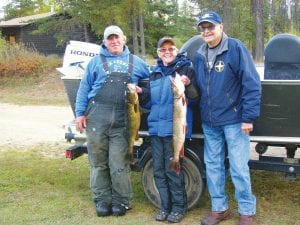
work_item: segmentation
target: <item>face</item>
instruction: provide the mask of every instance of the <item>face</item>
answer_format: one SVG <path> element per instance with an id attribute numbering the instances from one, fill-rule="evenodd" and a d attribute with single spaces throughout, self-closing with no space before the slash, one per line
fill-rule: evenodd
<path id="1" fill-rule="evenodd" d="M 125 44 L 125 38 L 122 36 L 111 34 L 108 38 L 104 40 L 104 43 L 110 53 L 116 55 L 121 54 L 123 52 L 123 48 Z"/>
<path id="2" fill-rule="evenodd" d="M 166 66 L 173 62 L 175 59 L 178 52 L 177 48 L 170 42 L 166 42 L 161 45 L 161 46 L 157 51 L 158 57 L 162 60 L 164 65 Z"/>
<path id="3" fill-rule="evenodd" d="M 209 47 L 214 47 L 217 45 L 218 45 L 222 38 L 223 28 L 223 24 L 213 24 L 208 22 L 204 22 L 199 25 L 200 31 L 202 35 L 203 39 L 207 44 L 208 42 Z"/>

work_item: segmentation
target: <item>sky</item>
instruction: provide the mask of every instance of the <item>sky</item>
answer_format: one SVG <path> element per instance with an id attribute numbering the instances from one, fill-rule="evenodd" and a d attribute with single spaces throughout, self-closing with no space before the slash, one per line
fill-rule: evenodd
<path id="1" fill-rule="evenodd" d="M 3 12 L 3 8 L 7 3 L 8 5 L 9 0 L 0 0 L 0 19 L 2 19 L 4 15 Z"/>

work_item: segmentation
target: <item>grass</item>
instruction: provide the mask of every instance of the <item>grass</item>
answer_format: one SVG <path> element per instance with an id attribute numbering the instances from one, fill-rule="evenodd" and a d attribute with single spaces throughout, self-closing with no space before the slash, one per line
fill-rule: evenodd
<path id="1" fill-rule="evenodd" d="M 64 158 L 63 152 L 67 144 L 57 144 L 52 146 L 34 146 L 27 149 L 16 149 L 12 148 L 2 149 L 0 156 L 0 224 L 13 225 L 26 225 L 53 224 L 74 225 L 105 224 L 109 225 L 120 224 L 140 225 L 151 224 L 165 224 L 153 221 L 153 215 L 156 210 L 148 201 L 143 192 L 140 180 L 140 173 L 132 172 L 134 192 L 133 207 L 125 217 L 116 217 L 98 218 L 95 213 L 94 206 L 91 200 L 91 195 L 89 187 L 89 169 L 86 155 L 73 161 Z M 257 198 L 257 210 L 256 223 L 262 225 L 299 225 L 300 217 L 300 181 L 285 181 L 281 173 L 261 171 L 252 171 L 253 190 Z M 207 192 L 205 192 L 198 206 L 189 212 L 181 224 L 199 224 L 199 220 L 211 209 Z M 230 203 L 233 213 L 232 218 L 222 224 L 232 225 L 237 223 L 236 203 L 233 199 L 233 188 L 231 182 L 228 182 L 227 188 L 230 198 Z"/>
<path id="2" fill-rule="evenodd" d="M 43 74 L 39 76 L 24 77 L 0 78 L 0 102 L 4 103 L 8 103 L 20 105 L 50 105 L 69 106 L 66 93 L 64 89 L 63 83 L 60 78 L 59 74 L 54 70 L 46 74 Z"/>

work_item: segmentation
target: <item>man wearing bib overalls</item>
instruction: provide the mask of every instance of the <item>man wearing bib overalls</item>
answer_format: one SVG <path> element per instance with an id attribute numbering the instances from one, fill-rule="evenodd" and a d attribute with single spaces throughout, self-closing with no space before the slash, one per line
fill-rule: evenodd
<path id="1" fill-rule="evenodd" d="M 139 79 L 150 77 L 147 65 L 144 61 L 136 56 L 131 54 L 126 44 L 126 38 L 121 29 L 117 26 L 108 26 L 104 32 L 104 39 L 103 43 L 100 47 L 100 54 L 92 59 L 89 63 L 86 69 L 78 90 L 76 101 L 76 124 L 77 128 L 81 133 L 86 127 L 88 153 L 90 168 L 90 184 L 97 215 L 100 216 L 110 216 L 108 215 L 120 216 L 125 215 L 127 209 L 131 208 L 132 190 L 130 172 L 130 159 L 128 155 L 128 142 L 126 136 L 126 94 L 127 83 L 133 83 L 138 84 Z"/>

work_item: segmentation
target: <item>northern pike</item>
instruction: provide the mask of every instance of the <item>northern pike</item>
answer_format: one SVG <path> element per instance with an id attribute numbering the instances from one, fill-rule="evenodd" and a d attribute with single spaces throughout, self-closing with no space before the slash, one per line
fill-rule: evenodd
<path id="1" fill-rule="evenodd" d="M 184 156 L 184 145 L 186 133 L 187 125 L 186 119 L 187 107 L 187 103 L 185 93 L 185 87 L 178 73 L 176 73 L 175 78 L 169 77 L 170 78 L 173 95 L 173 138 L 172 142 L 173 152 L 173 156 L 171 160 L 170 168 L 171 170 L 175 170 L 177 174 L 179 173 L 180 169 L 180 162 L 179 158 Z"/>
<path id="2" fill-rule="evenodd" d="M 127 134 L 129 146 L 128 147 L 128 152 L 131 158 L 131 162 L 133 162 L 133 154 L 134 142 L 139 139 L 138 138 L 138 132 L 140 125 L 140 109 L 138 95 L 136 91 L 136 85 L 132 83 L 128 83 L 127 86 L 127 114 L 128 118 L 127 127 Z"/>

